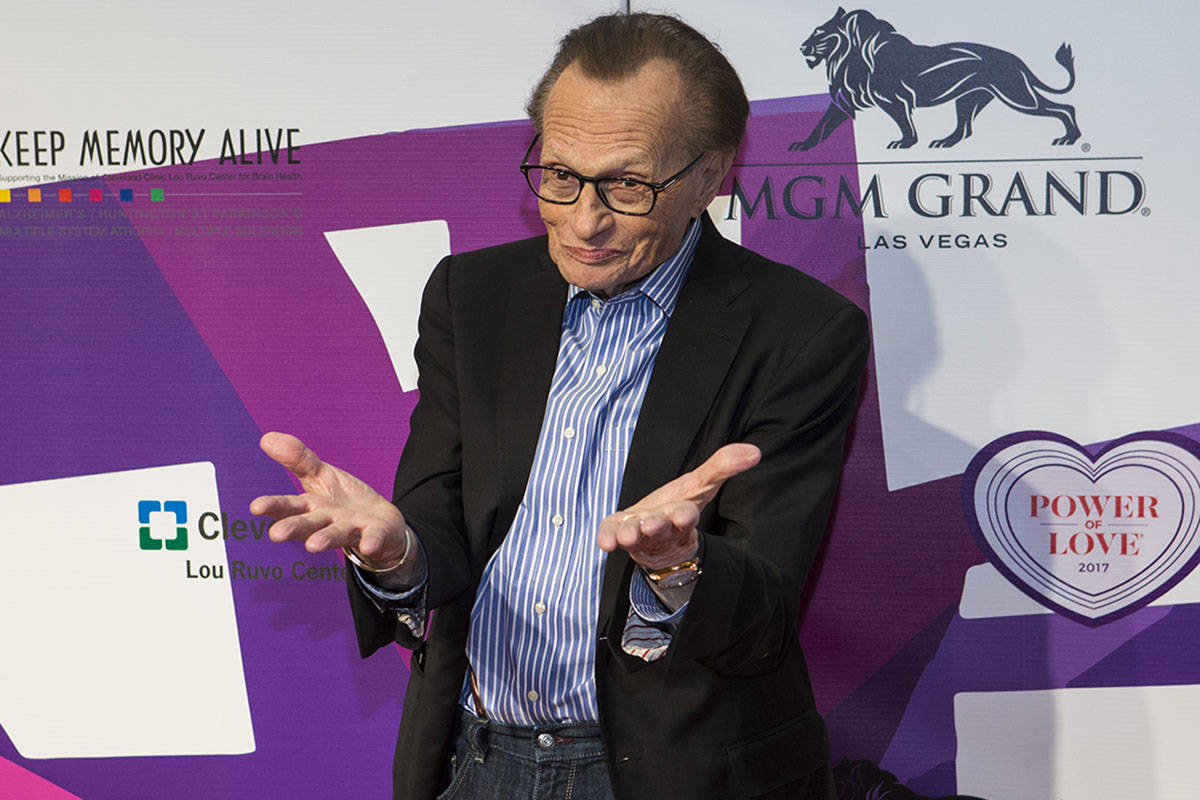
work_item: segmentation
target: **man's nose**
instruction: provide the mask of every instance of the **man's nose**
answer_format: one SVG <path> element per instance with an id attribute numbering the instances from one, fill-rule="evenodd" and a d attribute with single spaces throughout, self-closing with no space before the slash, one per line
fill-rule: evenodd
<path id="1" fill-rule="evenodd" d="M 593 183 L 585 185 L 578 200 L 571 206 L 571 223 L 574 234 L 581 240 L 588 240 L 605 231 L 611 226 L 613 213 L 600 199 L 598 187 Z"/>

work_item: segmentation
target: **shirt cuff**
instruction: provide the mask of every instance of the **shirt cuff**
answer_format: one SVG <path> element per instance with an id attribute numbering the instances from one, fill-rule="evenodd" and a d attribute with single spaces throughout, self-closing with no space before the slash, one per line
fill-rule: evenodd
<path id="1" fill-rule="evenodd" d="M 355 565 L 349 564 L 357 581 L 380 611 L 396 611 L 406 608 L 410 608 L 419 600 L 419 596 L 424 594 L 427 576 L 422 574 L 418 585 L 404 592 L 396 592 L 380 587 L 369 580 L 361 569 Z"/>
<path id="2" fill-rule="evenodd" d="M 401 592 L 392 591 L 376 585 L 366 577 L 366 573 L 352 563 L 348 563 L 356 581 L 363 590 L 368 600 L 382 613 L 394 613 L 399 622 L 403 623 L 417 639 L 424 638 L 428 616 L 426 603 L 427 563 L 423 557 L 422 562 L 426 565 L 419 577 L 419 582 L 411 589 Z M 424 556 L 424 551 L 419 538 L 414 532 L 413 538 Z"/>
<path id="3" fill-rule="evenodd" d="M 656 661 L 664 656 L 671 643 L 673 634 L 687 607 L 687 602 L 673 613 L 665 609 L 646 581 L 639 568 L 634 573 L 630 583 L 630 606 L 621 643 L 622 651 L 648 662 Z"/>
<path id="4" fill-rule="evenodd" d="M 686 602 L 673 612 L 667 610 L 649 585 L 644 574 L 641 569 L 635 569 L 630 582 L 630 603 L 632 608 L 643 621 L 659 626 L 667 626 L 672 633 L 674 628 L 679 624 L 688 605 Z"/>
<path id="5" fill-rule="evenodd" d="M 648 662 L 656 661 L 664 656 L 672 641 L 672 634 L 648 623 L 641 619 L 631 606 L 628 613 L 625 627 L 622 634 L 621 647 L 624 652 Z"/>

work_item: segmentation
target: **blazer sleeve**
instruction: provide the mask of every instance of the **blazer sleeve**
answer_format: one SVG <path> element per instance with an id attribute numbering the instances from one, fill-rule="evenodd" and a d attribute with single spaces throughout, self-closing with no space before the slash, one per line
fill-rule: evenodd
<path id="1" fill-rule="evenodd" d="M 430 609 L 444 604 L 462 592 L 469 584 L 469 561 L 462 507 L 461 459 L 462 455 L 457 374 L 450 290 L 452 255 L 445 257 L 434 270 L 423 292 L 415 356 L 419 371 L 419 399 L 410 419 L 410 432 L 396 473 L 393 500 L 419 538 L 426 557 L 427 575 L 423 609 Z M 357 581 L 347 581 L 359 650 L 364 657 L 394 641 L 411 648 L 420 644 L 407 625 L 399 622 L 395 612 L 382 610 L 368 597 Z"/>
<path id="2" fill-rule="evenodd" d="M 784 360 L 748 410 L 745 424 L 737 439 L 758 445 L 764 456 L 757 467 L 729 481 L 701 520 L 704 539 L 704 568 L 667 656 L 673 660 L 695 660 L 723 675 L 748 676 L 775 669 L 796 638 L 800 593 L 826 527 L 843 464 L 846 433 L 857 404 L 858 388 L 868 350 L 867 320 L 862 311 L 848 302 Z"/>

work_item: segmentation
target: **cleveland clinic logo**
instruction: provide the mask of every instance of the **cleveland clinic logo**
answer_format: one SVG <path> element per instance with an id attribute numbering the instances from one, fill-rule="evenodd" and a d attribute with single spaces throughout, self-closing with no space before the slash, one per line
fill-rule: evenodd
<path id="1" fill-rule="evenodd" d="M 139 544 L 141 550 L 155 550 L 182 551 L 188 549 L 187 504 L 183 500 L 140 500 L 137 505 Z M 152 515 L 168 514 L 173 516 L 173 526 L 168 523 L 165 527 L 170 536 L 162 536 L 163 527 L 158 524 L 159 520 L 152 520 Z"/>
<path id="2" fill-rule="evenodd" d="M 1171 433 L 1145 433 L 1128 436 L 1101 448 L 1095 455 L 1071 440 L 1050 432 L 1015 433 L 991 443 L 975 456 L 964 475 L 962 500 L 968 524 L 990 561 L 1013 585 L 1046 607 L 1092 627 L 1123 616 L 1156 599 L 1192 571 L 1200 557 L 1200 443 Z"/>
<path id="3" fill-rule="evenodd" d="M 303 559 L 295 559 L 289 564 L 283 565 L 260 559 L 230 559 L 226 564 L 223 543 L 230 540 L 268 543 L 271 519 L 264 517 L 237 518 L 224 510 L 189 511 L 187 502 L 182 500 L 145 500 L 137 501 L 138 543 L 141 551 L 189 551 L 189 541 L 198 546 L 177 562 L 184 578 L 206 580 L 239 580 L 265 582 L 288 580 L 305 582 L 344 581 L 347 575 L 345 563 L 324 561 L 316 564 Z M 206 549 L 205 543 L 221 543 L 219 550 Z M 206 554 L 210 556 L 203 561 L 192 559 Z"/>
<path id="4" fill-rule="evenodd" d="M 137 506 L 139 545 L 141 550 L 187 550 L 189 538 L 189 515 L 186 500 L 139 500 Z M 204 540 L 266 540 L 271 522 L 268 518 L 241 519 L 232 517 L 225 511 L 206 510 L 196 515 L 194 522 L 194 533 Z"/>
<path id="5" fill-rule="evenodd" d="M 1073 145 L 1080 137 L 1074 107 L 1048 99 L 1047 94 L 1061 95 L 1071 90 L 1076 82 L 1071 47 L 1063 43 L 1054 58 L 1067 72 L 1067 85 L 1057 89 L 1041 81 L 1017 56 L 999 49 L 974 43 L 955 43 L 932 46 L 917 45 L 896 31 L 891 24 L 862 9 L 847 13 L 840 6 L 832 18 L 816 28 L 800 48 L 810 69 L 824 62 L 830 85 L 830 106 L 806 139 L 791 143 L 789 150 L 810 150 L 822 142 L 838 127 L 860 110 L 875 107 L 885 112 L 899 128 L 900 138 L 888 143 L 888 149 L 907 149 L 919 141 L 913 115 L 915 109 L 954 101 L 957 120 L 956 128 L 944 137 L 930 140 L 930 148 L 952 147 L 971 135 L 975 117 L 995 99 L 1021 113 L 1058 119 L 1065 128 L 1063 135 L 1052 140 L 1053 145 Z"/>

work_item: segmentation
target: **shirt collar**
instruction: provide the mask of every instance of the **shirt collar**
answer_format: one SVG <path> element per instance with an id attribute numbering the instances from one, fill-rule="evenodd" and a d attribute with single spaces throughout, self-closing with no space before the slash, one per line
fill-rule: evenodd
<path id="1" fill-rule="evenodd" d="M 621 294 L 611 299 L 616 300 L 635 294 L 643 295 L 652 301 L 669 317 L 673 312 L 682 286 L 694 256 L 695 249 L 703 226 L 700 218 L 693 220 L 686 231 L 679 249 L 674 254 L 635 285 Z M 567 302 L 581 295 L 590 295 L 587 291 L 574 285 L 568 285 Z"/>

